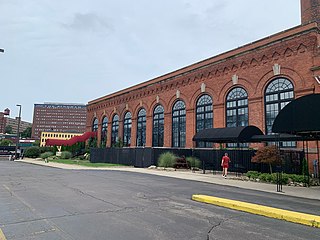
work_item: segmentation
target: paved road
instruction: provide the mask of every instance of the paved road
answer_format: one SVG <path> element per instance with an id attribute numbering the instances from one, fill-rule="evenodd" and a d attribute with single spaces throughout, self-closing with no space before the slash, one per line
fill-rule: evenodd
<path id="1" fill-rule="evenodd" d="M 8 240 L 49 239 L 113 239 L 117 240 L 172 239 L 246 239 L 250 240 L 265 239 L 320 239 L 320 229 L 313 228 L 296 224 L 249 214 L 192 201 L 191 195 L 197 193 L 217 196 L 263 204 L 270 206 L 320 215 L 320 204 L 317 200 L 289 197 L 281 195 L 217 185 L 138 173 L 115 171 L 73 170 L 64 170 L 32 165 L 19 162 L 0 161 L 0 227 Z"/>

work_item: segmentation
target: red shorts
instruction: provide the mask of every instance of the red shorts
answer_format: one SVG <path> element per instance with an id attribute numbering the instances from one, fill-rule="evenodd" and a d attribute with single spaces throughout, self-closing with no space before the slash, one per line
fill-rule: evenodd
<path id="1" fill-rule="evenodd" d="M 230 166 L 227 164 L 223 164 L 222 168 L 223 167 L 224 168 L 228 168 Z"/>

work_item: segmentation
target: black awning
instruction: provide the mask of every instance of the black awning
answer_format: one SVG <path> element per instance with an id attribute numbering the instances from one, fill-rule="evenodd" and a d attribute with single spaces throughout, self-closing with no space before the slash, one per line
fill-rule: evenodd
<path id="1" fill-rule="evenodd" d="M 298 98 L 294 100 L 288 104 L 280 111 L 275 120 L 273 124 L 272 131 L 276 133 L 284 133 L 302 135 L 311 136 L 320 138 L 320 94 L 311 94 Z"/>
<path id="2" fill-rule="evenodd" d="M 268 142 L 287 141 L 298 141 L 309 140 L 313 140 L 313 138 L 311 137 L 307 137 L 296 135 L 294 135 L 283 133 L 279 134 L 264 135 L 260 135 L 252 136 L 251 141 L 252 142 Z"/>
<path id="3" fill-rule="evenodd" d="M 250 142 L 253 135 L 263 135 L 262 131 L 258 128 L 255 126 L 247 126 L 245 127 L 241 127 L 219 128 L 214 128 L 206 129 L 202 130 L 195 134 L 194 138 L 193 136 L 193 141 L 212 142 L 218 143 L 245 142 Z"/>

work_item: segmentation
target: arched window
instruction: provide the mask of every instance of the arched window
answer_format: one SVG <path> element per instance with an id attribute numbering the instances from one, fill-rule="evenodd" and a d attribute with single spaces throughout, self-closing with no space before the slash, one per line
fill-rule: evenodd
<path id="1" fill-rule="evenodd" d="M 127 112 L 125 115 L 124 119 L 124 123 L 123 138 L 123 145 L 126 147 L 130 146 L 131 142 L 131 134 L 132 120 L 132 116 L 130 112 Z"/>
<path id="2" fill-rule="evenodd" d="M 137 146 L 145 146 L 146 140 L 146 110 L 142 108 L 138 113 L 137 124 Z"/>
<path id="3" fill-rule="evenodd" d="M 157 147 L 163 147 L 164 139 L 164 109 L 161 105 L 157 105 L 155 109 L 154 108 L 153 119 L 153 141 L 152 146 Z"/>
<path id="4" fill-rule="evenodd" d="M 93 122 L 92 129 L 93 132 L 96 132 L 98 129 L 98 120 L 96 117 Z"/>
<path id="5" fill-rule="evenodd" d="M 204 129 L 213 128 L 213 103 L 212 98 L 208 95 L 202 95 L 198 100 L 196 106 L 196 132 L 198 132 Z M 212 147 L 212 143 L 198 142 L 197 143 L 197 147 Z"/>
<path id="6" fill-rule="evenodd" d="M 185 147 L 186 137 L 186 113 L 185 104 L 183 101 L 179 100 L 174 105 L 172 111 L 172 146 L 175 147 Z"/>
<path id="7" fill-rule="evenodd" d="M 113 119 L 112 120 L 112 124 L 111 141 L 111 146 L 113 146 L 117 143 L 118 139 L 118 135 L 119 123 L 119 117 L 118 115 L 114 115 Z"/>
<path id="8" fill-rule="evenodd" d="M 272 126 L 274 121 L 280 110 L 286 106 L 290 102 L 294 99 L 294 88 L 292 83 L 288 79 L 284 78 L 277 78 L 269 83 L 266 89 L 265 94 L 265 118 L 266 130 L 266 134 L 272 134 Z M 296 145 L 295 142 L 281 142 L 281 147 L 293 147 Z"/>
<path id="9" fill-rule="evenodd" d="M 108 122 L 108 118 L 106 117 L 104 117 L 102 121 L 101 137 L 101 146 L 104 147 L 106 146 L 107 138 L 107 134 Z"/>
<path id="10" fill-rule="evenodd" d="M 229 92 L 226 99 L 226 127 L 231 127 L 248 126 L 248 96 L 246 90 L 240 87 L 236 87 Z M 226 147 L 246 147 L 250 146 L 247 143 L 241 144 L 232 143 L 228 143 Z"/>
<path id="11" fill-rule="evenodd" d="M 226 101 L 226 127 L 248 126 L 248 98 L 247 91 L 242 88 L 238 87 L 233 89 L 228 93 Z"/>

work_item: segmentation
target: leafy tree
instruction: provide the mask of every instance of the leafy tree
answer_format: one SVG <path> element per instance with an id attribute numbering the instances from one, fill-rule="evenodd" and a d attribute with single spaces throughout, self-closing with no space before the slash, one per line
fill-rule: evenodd
<path id="1" fill-rule="evenodd" d="M 266 146 L 259 149 L 258 150 L 255 155 L 251 160 L 252 162 L 259 163 L 264 163 L 269 164 L 270 172 L 271 174 L 272 172 L 272 165 L 278 163 L 280 158 L 280 153 L 276 146 L 274 145 L 269 145 L 271 146 Z"/>
<path id="2" fill-rule="evenodd" d="M 33 127 L 28 127 L 21 133 L 21 137 L 24 138 L 31 138 L 32 128 Z"/>
<path id="3" fill-rule="evenodd" d="M 35 146 L 31 146 L 33 147 L 28 147 L 25 151 L 24 153 L 25 157 L 36 158 L 40 156 L 40 148 Z"/>
<path id="4" fill-rule="evenodd" d="M 34 141 L 32 145 L 34 146 L 38 146 L 39 148 L 40 144 L 40 140 L 35 140 L 35 143 Z"/>
<path id="5" fill-rule="evenodd" d="M 10 146 L 12 143 L 12 141 L 8 139 L 1 139 L 0 142 L 0 146 Z"/>
<path id="6" fill-rule="evenodd" d="M 5 133 L 10 134 L 14 133 L 13 132 L 12 126 L 11 125 L 7 125 L 5 128 Z"/>

